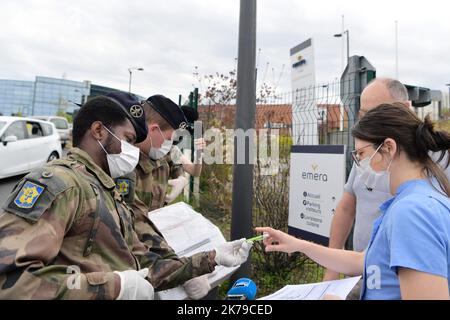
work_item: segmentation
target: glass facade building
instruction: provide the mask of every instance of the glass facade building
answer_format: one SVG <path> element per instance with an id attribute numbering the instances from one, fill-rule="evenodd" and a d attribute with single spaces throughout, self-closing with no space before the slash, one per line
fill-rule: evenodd
<path id="1" fill-rule="evenodd" d="M 1 80 L 0 80 L 0 111 L 3 115 L 7 116 L 18 113 L 21 113 L 25 115 L 30 115 L 32 111 L 33 96 L 34 88 L 34 82 L 30 81 Z"/>
<path id="2" fill-rule="evenodd" d="M 25 116 L 48 116 L 55 115 L 60 111 L 72 114 L 79 107 L 75 104 L 82 104 L 89 99 L 98 95 L 103 95 L 112 92 L 116 92 L 121 91 L 116 89 L 92 84 L 88 81 L 79 82 L 65 79 L 61 79 L 37 76 L 34 81 L 0 80 L 0 113 L 6 116 L 15 115 L 19 114 Z M 135 95 L 138 100 L 145 98 Z"/>
<path id="3" fill-rule="evenodd" d="M 74 113 L 72 111 L 78 107 L 75 103 L 82 104 L 90 92 L 90 81 L 79 82 L 63 79 L 57 79 L 45 77 L 36 77 L 36 80 L 34 84 L 32 115 L 54 115 L 59 111 L 70 113 Z"/>
<path id="4" fill-rule="evenodd" d="M 105 95 L 112 92 L 122 92 L 121 90 L 115 89 L 108 87 L 98 85 L 94 84 L 91 84 L 90 94 L 88 98 L 89 99 L 90 99 L 99 95 Z M 132 93 L 132 94 L 136 100 L 141 101 L 147 99 L 143 97 Z"/>

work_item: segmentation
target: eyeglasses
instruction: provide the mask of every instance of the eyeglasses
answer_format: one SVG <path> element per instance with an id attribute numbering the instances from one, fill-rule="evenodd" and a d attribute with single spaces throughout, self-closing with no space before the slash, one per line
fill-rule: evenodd
<path id="1" fill-rule="evenodd" d="M 358 152 L 361 150 L 371 146 L 374 146 L 374 144 L 371 144 L 364 146 L 358 149 L 356 149 L 352 151 L 351 152 L 352 157 L 357 166 L 360 166 L 360 159 L 358 157 Z M 377 152 L 382 145 L 381 143 L 376 150 L 374 154 Z"/>

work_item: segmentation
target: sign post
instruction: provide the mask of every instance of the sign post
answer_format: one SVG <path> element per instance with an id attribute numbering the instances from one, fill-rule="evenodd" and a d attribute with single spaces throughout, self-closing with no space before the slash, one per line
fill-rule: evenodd
<path id="1" fill-rule="evenodd" d="M 290 50 L 291 69 L 291 81 L 293 94 L 292 115 L 293 122 L 292 125 L 294 144 L 315 145 L 319 143 L 318 138 L 318 125 L 316 119 L 311 119 L 308 123 L 297 117 L 302 112 L 302 108 L 307 108 L 311 113 L 316 115 L 318 110 L 316 106 L 315 95 L 315 87 L 316 83 L 313 39 L 310 38 L 296 46 Z"/>
<path id="2" fill-rule="evenodd" d="M 290 183 L 289 211 L 288 230 L 289 234 L 327 246 L 329 241 L 330 231 L 332 219 L 335 212 L 338 201 L 342 197 L 346 174 L 346 145 L 312 145 L 310 146 L 293 146 L 291 154 Z"/>

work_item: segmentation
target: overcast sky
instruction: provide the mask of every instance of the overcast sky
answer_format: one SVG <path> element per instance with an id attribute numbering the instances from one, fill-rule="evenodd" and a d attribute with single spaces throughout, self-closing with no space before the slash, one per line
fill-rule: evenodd
<path id="1" fill-rule="evenodd" d="M 239 0 L 82 0 L 74 1 L 40 0 L 0 0 L 0 49 L 0 79 L 33 80 L 36 75 L 83 80 L 124 90 L 128 89 L 128 67 L 144 67 L 144 72 L 133 72 L 133 91 L 146 97 L 156 93 L 162 93 L 176 100 L 180 93 L 186 96 L 198 82 L 193 74 L 196 65 L 200 76 L 217 72 L 226 72 L 234 68 L 237 55 Z M 377 69 L 378 76 L 395 76 L 395 20 L 399 21 L 399 77 L 402 82 L 447 91 L 445 84 L 450 82 L 450 4 L 449 0 L 409 1 L 379 0 L 375 1 L 355 0 L 338 1 L 326 0 L 258 0 L 257 48 L 260 48 L 259 60 L 260 79 L 278 86 L 278 92 L 290 91 L 289 49 L 310 37 L 315 39 L 316 79 L 321 82 L 331 81 L 340 76 L 342 56 L 342 40 L 332 36 L 341 31 L 342 15 L 345 15 L 345 25 L 350 31 L 350 54 L 365 55 Z"/>

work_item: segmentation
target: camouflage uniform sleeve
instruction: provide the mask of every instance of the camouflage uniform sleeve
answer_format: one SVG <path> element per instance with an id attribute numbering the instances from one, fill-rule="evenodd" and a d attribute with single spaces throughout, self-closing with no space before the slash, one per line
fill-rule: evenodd
<path id="1" fill-rule="evenodd" d="M 211 252 L 202 252 L 188 258 L 180 258 L 176 256 L 169 258 L 164 258 L 158 254 L 151 250 L 150 246 L 138 240 L 137 233 L 136 234 L 135 244 L 133 252 L 138 258 L 140 263 L 141 268 L 149 268 L 149 272 L 148 279 L 155 289 L 155 291 L 165 290 L 176 287 L 193 278 L 196 277 L 213 272 L 216 264 L 213 261 Z"/>
<path id="2" fill-rule="evenodd" d="M 141 267 L 150 267 L 149 280 L 157 291 L 163 290 L 181 285 L 188 280 L 201 275 L 213 272 L 215 267 L 215 262 L 212 261 L 210 252 L 199 253 L 189 258 L 179 258 L 166 241 L 161 233 L 149 218 L 141 211 L 134 210 L 135 222 L 136 240 L 135 253 L 139 258 Z"/>
<path id="3" fill-rule="evenodd" d="M 82 274 L 77 266 L 55 265 L 53 262 L 59 253 L 65 234 L 70 228 L 78 213 L 83 207 L 79 190 L 72 186 L 57 194 L 52 193 L 51 188 L 46 189 L 36 204 L 37 208 L 29 216 L 23 215 L 6 206 L 4 214 L 0 216 L 0 299 L 112 299 L 118 296 L 120 289 L 120 280 L 116 275 L 110 272 L 98 272 Z M 7 202 L 8 204 L 15 196 L 16 190 Z M 53 195 L 53 201 L 46 201 L 52 198 L 48 195 Z"/>
<path id="4" fill-rule="evenodd" d="M 169 245 L 161 233 L 149 218 L 145 215 L 143 211 L 139 210 L 137 203 L 133 208 L 135 219 L 135 230 L 137 234 L 139 240 L 148 246 L 151 251 L 159 255 L 164 259 L 174 259 L 178 258 L 173 249 Z M 140 200 L 137 198 L 138 202 Z"/>
<path id="5" fill-rule="evenodd" d="M 168 161 L 168 162 L 170 169 L 170 177 L 171 179 L 175 179 L 179 177 L 184 174 L 184 170 L 182 164 L 175 164 L 172 160 Z"/>

